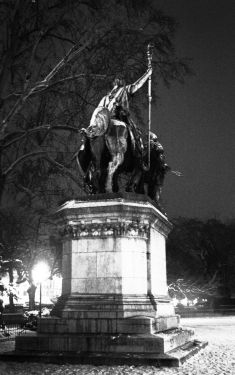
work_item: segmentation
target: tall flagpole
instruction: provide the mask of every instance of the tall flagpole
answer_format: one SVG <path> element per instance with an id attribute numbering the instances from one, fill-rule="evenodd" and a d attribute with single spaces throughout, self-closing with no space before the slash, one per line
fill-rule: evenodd
<path id="1" fill-rule="evenodd" d="M 152 95 L 152 91 L 151 87 L 152 83 L 152 79 L 151 74 L 148 79 L 148 101 L 149 105 L 148 116 L 148 169 L 150 169 L 150 141 L 151 123 L 151 109 Z M 152 60 L 153 50 L 153 46 L 150 42 L 147 47 L 147 53 L 148 65 L 148 69 L 152 68 Z"/>

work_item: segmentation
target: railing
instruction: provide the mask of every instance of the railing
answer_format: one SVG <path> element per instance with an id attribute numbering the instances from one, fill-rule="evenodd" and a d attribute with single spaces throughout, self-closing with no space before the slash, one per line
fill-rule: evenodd
<path id="1" fill-rule="evenodd" d="M 0 327 L 0 339 L 4 339 L 9 340 L 13 338 L 17 335 L 23 334 L 25 331 L 24 327 L 25 325 L 25 319 L 23 315 L 19 314 L 10 313 L 8 314 L 3 314 L 1 318 Z"/>
<path id="2" fill-rule="evenodd" d="M 4 328 L 0 329 L 0 340 L 4 339 L 5 340 L 10 340 L 14 338 L 15 338 L 15 336 L 23 334 L 26 332 L 25 329 L 18 324 L 8 324 L 10 325 L 5 325 Z"/>

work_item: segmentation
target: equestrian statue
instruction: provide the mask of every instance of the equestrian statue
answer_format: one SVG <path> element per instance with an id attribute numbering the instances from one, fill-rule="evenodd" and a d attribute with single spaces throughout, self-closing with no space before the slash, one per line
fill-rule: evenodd
<path id="1" fill-rule="evenodd" d="M 91 118 L 89 126 L 81 130 L 82 138 L 82 144 L 76 155 L 78 166 L 81 174 L 83 175 L 85 184 L 88 188 L 91 194 L 106 193 L 119 192 L 119 176 L 124 174 L 129 176 L 125 187 L 125 191 L 146 194 L 154 201 L 159 204 L 160 197 L 165 175 L 171 169 L 165 162 L 164 150 L 157 137 L 150 129 L 151 123 L 151 82 L 152 68 L 151 64 L 152 54 L 151 47 L 149 44 L 148 49 L 148 68 L 144 75 L 135 82 L 131 84 L 127 85 L 121 76 L 116 77 L 113 83 L 113 87 L 111 91 L 101 99 Z M 147 136 L 137 127 L 130 114 L 129 107 L 129 102 L 134 93 L 142 87 L 148 80 L 149 114 L 149 123 Z M 179 172 L 171 171 L 178 174 Z"/>

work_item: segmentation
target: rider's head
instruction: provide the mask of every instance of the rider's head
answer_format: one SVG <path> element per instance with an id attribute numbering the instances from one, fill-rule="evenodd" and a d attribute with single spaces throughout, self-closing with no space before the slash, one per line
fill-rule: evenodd
<path id="1" fill-rule="evenodd" d="M 124 76 L 119 75 L 117 76 L 116 76 L 113 82 L 113 86 L 116 87 L 114 86 L 120 87 L 125 86 L 125 81 L 123 77 Z"/>

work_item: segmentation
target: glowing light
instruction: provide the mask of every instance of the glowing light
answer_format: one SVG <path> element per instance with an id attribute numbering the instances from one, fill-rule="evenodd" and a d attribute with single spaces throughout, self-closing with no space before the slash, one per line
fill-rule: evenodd
<path id="1" fill-rule="evenodd" d="M 41 283 L 49 278 L 50 274 L 49 266 L 45 263 L 43 262 L 39 262 L 41 263 L 36 264 L 32 271 L 32 276 L 35 283 Z"/>

